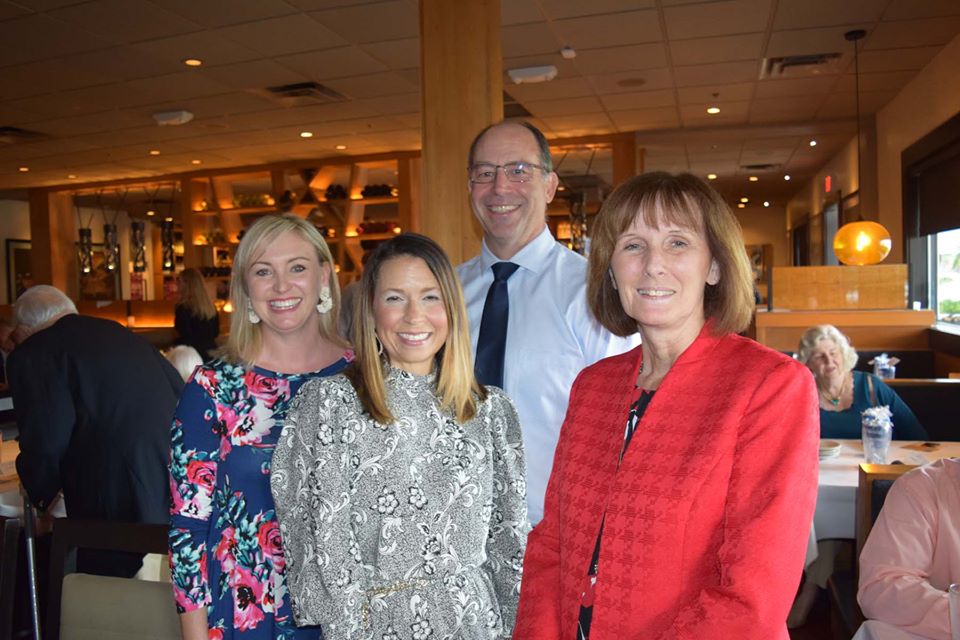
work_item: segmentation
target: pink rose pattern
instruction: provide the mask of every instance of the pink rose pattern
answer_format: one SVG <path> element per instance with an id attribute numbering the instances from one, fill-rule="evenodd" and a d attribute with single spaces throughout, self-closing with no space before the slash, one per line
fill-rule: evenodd
<path id="1" fill-rule="evenodd" d="M 170 565 L 176 603 L 180 612 L 207 607 L 210 639 L 225 640 L 242 631 L 243 640 L 317 639 L 320 631 L 294 627 L 285 580 L 286 561 L 268 484 L 272 454 L 293 395 L 306 380 L 339 372 L 352 357 L 348 353 L 343 360 L 320 372 L 298 375 L 269 374 L 257 369 L 248 370 L 218 361 L 197 369 L 182 394 L 173 424 L 170 473 L 171 495 Z"/>

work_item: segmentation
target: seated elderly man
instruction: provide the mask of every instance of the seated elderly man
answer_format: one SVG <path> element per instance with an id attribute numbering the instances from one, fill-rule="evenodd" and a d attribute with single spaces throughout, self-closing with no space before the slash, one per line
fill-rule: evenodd
<path id="1" fill-rule="evenodd" d="M 866 617 L 888 623 L 916 636 L 938 640 L 951 640 L 948 595 L 950 582 L 960 580 L 960 459 L 943 459 L 907 473 L 894 483 L 861 553 L 858 600 Z"/>
<path id="2" fill-rule="evenodd" d="M 71 299 L 54 287 L 41 285 L 28 289 L 14 304 L 14 314 L 22 340 L 8 358 L 7 369 L 19 431 L 20 452 L 16 465 L 20 480 L 33 505 L 45 511 L 62 489 L 68 517 L 129 522 L 166 523 L 169 498 L 167 475 L 170 424 L 183 382 L 177 372 L 152 345 L 115 322 L 79 315 Z M 87 552 L 78 558 L 78 570 L 90 573 L 130 576 L 140 567 L 139 557 Z"/>

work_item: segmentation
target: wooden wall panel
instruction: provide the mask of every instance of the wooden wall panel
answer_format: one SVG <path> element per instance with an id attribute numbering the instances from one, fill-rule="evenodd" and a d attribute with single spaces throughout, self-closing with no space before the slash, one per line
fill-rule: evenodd
<path id="1" fill-rule="evenodd" d="M 906 309 L 908 305 L 907 296 L 907 285 L 908 269 L 906 264 L 858 266 L 775 267 L 773 271 L 773 301 L 775 309 L 804 310 L 880 309 Z"/>

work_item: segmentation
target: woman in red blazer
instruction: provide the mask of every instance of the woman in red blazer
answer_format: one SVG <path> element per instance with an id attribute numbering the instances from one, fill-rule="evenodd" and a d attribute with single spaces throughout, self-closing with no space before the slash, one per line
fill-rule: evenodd
<path id="1" fill-rule="evenodd" d="M 574 384 L 547 491 L 544 519 L 529 535 L 514 639 L 522 640 L 692 639 L 787 640 L 785 621 L 799 582 L 817 493 L 818 405 L 813 377 L 801 364 L 736 334 L 748 326 L 754 305 L 751 273 L 738 222 L 717 193 L 695 176 L 649 173 L 626 181 L 607 198 L 595 223 L 590 258 L 588 295 L 593 313 L 612 332 L 622 337 L 640 331 L 643 346 L 585 368 Z"/>

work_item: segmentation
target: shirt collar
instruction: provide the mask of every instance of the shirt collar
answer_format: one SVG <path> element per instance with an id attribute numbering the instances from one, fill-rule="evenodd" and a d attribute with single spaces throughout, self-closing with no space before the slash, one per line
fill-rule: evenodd
<path id="1" fill-rule="evenodd" d="M 557 243 L 550 232 L 549 227 L 545 226 L 541 233 L 508 260 L 524 269 L 537 273 L 543 269 L 549 253 L 557 248 Z M 485 274 L 495 263 L 503 261 L 492 253 L 484 239 L 482 245 L 480 261 Z"/>

